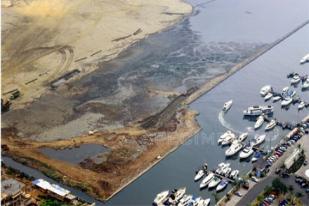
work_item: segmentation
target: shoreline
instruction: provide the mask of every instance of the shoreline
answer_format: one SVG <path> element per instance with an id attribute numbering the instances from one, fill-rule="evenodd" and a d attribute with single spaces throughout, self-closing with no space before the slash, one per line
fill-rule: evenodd
<path id="1" fill-rule="evenodd" d="M 161 2 L 152 1 L 146 2 L 141 1 L 129 2 L 119 7 L 108 1 L 104 2 L 94 1 L 93 5 L 97 7 L 95 12 L 80 23 L 71 22 L 72 15 L 82 15 L 87 12 L 89 6 L 87 2 L 92 0 L 80 0 L 76 3 L 70 2 L 66 6 L 62 6 L 68 0 L 57 0 L 61 5 L 55 9 L 60 9 L 61 16 L 45 15 L 40 11 L 42 4 L 26 5 L 13 3 L 10 7 L 3 7 L 3 15 L 7 21 L 13 21 L 26 17 L 30 19 L 29 22 L 34 24 L 34 28 L 30 28 L 24 32 L 22 37 L 15 36 L 15 30 L 8 27 L 3 35 L 6 39 L 6 43 L 2 48 L 4 58 L 3 67 L 4 69 L 2 78 L 3 82 L 2 97 L 9 98 L 5 93 L 12 90 L 17 89 L 22 93 L 21 98 L 14 100 L 11 109 L 20 109 L 35 101 L 43 95 L 49 90 L 50 84 L 54 79 L 63 75 L 76 69 L 80 70 L 79 74 L 73 77 L 70 81 L 75 81 L 98 69 L 100 63 L 104 63 L 116 58 L 124 51 L 138 42 L 149 37 L 151 35 L 162 32 L 170 28 L 192 14 L 193 9 L 192 5 L 183 0 L 165 0 Z M 28 36 L 32 37 L 35 29 L 46 29 L 38 27 L 45 22 L 47 27 L 55 27 L 60 30 L 61 35 L 55 34 L 51 34 L 55 39 L 49 38 L 36 42 L 26 42 L 33 45 L 33 49 L 23 51 L 23 47 L 14 55 L 14 48 L 10 45 L 17 38 L 23 38 L 27 40 Z M 75 28 L 70 28 L 70 25 L 85 27 L 88 23 L 90 28 L 81 30 L 80 34 L 76 34 Z M 149 20 L 153 18 L 157 20 L 153 24 L 149 25 Z M 25 25 L 16 22 L 16 29 Z M 103 15 L 104 11 L 110 9 L 109 15 Z M 46 3 L 43 7 L 48 5 L 52 7 L 54 3 Z M 38 55 L 36 48 L 43 50 Z M 136 14 L 127 16 L 131 12 L 136 12 Z M 119 12 L 110 13 L 118 8 Z M 83 4 L 86 8 L 84 10 L 80 8 Z M 36 20 L 37 16 L 41 17 L 41 20 Z M 118 29 L 113 26 L 118 26 L 123 29 Z M 27 67 L 31 68 L 31 70 L 24 69 Z M 121 21 L 125 19 L 126 24 Z M 142 18 L 145 22 L 141 23 Z M 151 12 L 145 12 L 151 9 Z M 23 55 L 20 57 L 16 54 Z M 60 39 L 60 42 L 55 40 Z"/>

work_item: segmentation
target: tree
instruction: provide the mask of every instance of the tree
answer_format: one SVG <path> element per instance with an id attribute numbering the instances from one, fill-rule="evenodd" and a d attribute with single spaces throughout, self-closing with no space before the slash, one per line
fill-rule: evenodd
<path id="1" fill-rule="evenodd" d="M 277 178 L 272 181 L 272 186 L 274 189 L 275 190 L 279 192 L 280 193 L 281 193 L 285 194 L 288 190 L 287 186 L 283 183 L 281 182 L 279 178 Z"/>

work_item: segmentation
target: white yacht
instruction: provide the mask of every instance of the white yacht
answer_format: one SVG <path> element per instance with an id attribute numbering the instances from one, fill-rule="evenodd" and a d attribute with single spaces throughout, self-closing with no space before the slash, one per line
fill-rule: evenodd
<path id="1" fill-rule="evenodd" d="M 298 109 L 301 110 L 305 107 L 305 102 L 303 101 L 301 101 L 298 106 Z"/>
<path id="2" fill-rule="evenodd" d="M 263 113 L 267 115 L 268 114 L 274 113 L 273 112 L 273 107 L 270 105 L 266 106 L 254 106 L 248 107 L 248 109 L 243 112 L 245 116 L 259 116 L 263 114 Z"/>
<path id="3" fill-rule="evenodd" d="M 211 199 L 209 198 L 207 199 L 202 200 L 204 199 L 202 199 L 198 201 L 196 206 L 208 206 L 210 203 Z"/>
<path id="4" fill-rule="evenodd" d="M 214 173 L 210 172 L 202 181 L 200 184 L 200 189 L 202 189 L 206 187 L 213 178 L 214 177 Z"/>
<path id="5" fill-rule="evenodd" d="M 264 98 L 265 101 L 267 101 L 273 97 L 273 92 L 272 94 L 271 92 L 267 94 Z"/>
<path id="6" fill-rule="evenodd" d="M 242 142 L 248 137 L 248 133 L 246 132 L 247 133 L 243 133 L 239 135 L 238 139 L 241 143 Z"/>
<path id="7" fill-rule="evenodd" d="M 227 137 L 227 138 L 222 141 L 221 145 L 224 146 L 230 145 L 233 141 L 237 139 L 236 135 L 234 134 Z"/>
<path id="8" fill-rule="evenodd" d="M 186 187 L 181 188 L 177 189 L 176 189 L 172 191 L 172 193 L 169 198 L 168 201 L 170 204 L 175 205 L 179 202 L 179 200 L 183 198 L 185 194 L 186 190 Z"/>
<path id="9" fill-rule="evenodd" d="M 185 194 L 182 199 L 181 198 L 178 204 L 178 206 L 185 206 L 189 205 L 190 201 L 191 203 L 193 199 L 193 197 L 194 196 L 190 195 Z"/>
<path id="10" fill-rule="evenodd" d="M 308 78 L 303 82 L 302 87 L 303 91 L 304 90 L 309 88 L 309 78 Z"/>
<path id="11" fill-rule="evenodd" d="M 194 178 L 194 181 L 199 181 L 205 174 L 205 173 L 204 169 L 199 169 L 201 170 L 198 170 Z"/>
<path id="12" fill-rule="evenodd" d="M 281 94 L 284 100 L 286 98 L 291 98 L 295 96 L 296 94 L 296 92 L 288 87 L 284 87 L 282 91 L 282 94 Z"/>
<path id="13" fill-rule="evenodd" d="M 221 178 L 217 177 L 214 177 L 210 182 L 208 186 L 209 189 L 211 189 L 215 187 L 221 182 Z"/>
<path id="14" fill-rule="evenodd" d="M 228 180 L 224 179 L 223 179 L 216 188 L 216 191 L 219 192 L 223 190 L 227 187 L 228 183 Z"/>
<path id="15" fill-rule="evenodd" d="M 230 147 L 225 151 L 225 154 L 227 157 L 235 155 L 235 154 L 241 150 L 243 146 L 240 142 L 236 140 L 237 141 L 234 141 Z"/>
<path id="16" fill-rule="evenodd" d="M 272 97 L 273 102 L 276 102 L 282 99 L 282 97 L 280 96 L 273 96 L 273 99 Z"/>
<path id="17" fill-rule="evenodd" d="M 277 124 L 277 121 L 273 119 L 266 125 L 265 130 L 266 131 L 272 130 Z"/>
<path id="18" fill-rule="evenodd" d="M 272 91 L 272 89 L 271 85 L 266 85 L 262 87 L 260 91 L 260 94 L 263 96 L 267 95 L 268 93 Z"/>
<path id="19" fill-rule="evenodd" d="M 259 136 L 258 136 L 253 139 L 252 142 L 252 146 L 257 146 L 261 144 L 265 141 L 266 135 L 264 134 Z"/>
<path id="20" fill-rule="evenodd" d="M 293 84 L 298 84 L 301 80 L 300 76 L 298 75 L 294 75 L 291 80 L 290 83 Z"/>
<path id="21" fill-rule="evenodd" d="M 238 176 L 239 172 L 239 170 L 233 170 L 230 175 L 230 179 L 231 178 L 235 180 Z"/>
<path id="22" fill-rule="evenodd" d="M 241 151 L 239 155 L 240 159 L 245 159 L 252 155 L 254 152 L 254 151 L 251 145 L 246 146 L 242 151 Z"/>
<path id="23" fill-rule="evenodd" d="M 309 61 L 309 53 L 303 57 L 300 61 L 300 64 L 304 64 Z"/>
<path id="24" fill-rule="evenodd" d="M 233 100 L 228 100 L 230 101 L 225 102 L 222 110 L 225 112 L 227 112 L 231 107 L 233 103 Z"/>
<path id="25" fill-rule="evenodd" d="M 158 206 L 163 205 L 163 203 L 167 200 L 169 195 L 169 191 L 167 190 L 162 192 L 158 194 L 157 194 L 156 198 L 154 200 L 153 205 Z"/>
<path id="26" fill-rule="evenodd" d="M 283 107 L 287 106 L 291 104 L 293 100 L 293 98 L 289 97 L 285 98 L 281 103 L 282 108 Z"/>
<path id="27" fill-rule="evenodd" d="M 264 122 L 264 117 L 265 116 L 261 115 L 257 118 L 257 120 L 254 126 L 254 129 L 257 129 L 261 127 Z"/>
<path id="28" fill-rule="evenodd" d="M 222 140 L 234 138 L 235 134 L 233 132 L 229 131 L 226 132 L 222 135 L 220 136 L 218 140 L 218 144 L 220 144 L 224 141 Z"/>

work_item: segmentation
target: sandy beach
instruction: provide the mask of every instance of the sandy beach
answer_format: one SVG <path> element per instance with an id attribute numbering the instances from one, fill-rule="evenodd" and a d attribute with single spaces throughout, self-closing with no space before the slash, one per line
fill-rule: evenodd
<path id="1" fill-rule="evenodd" d="M 2 94 L 18 88 L 23 96 L 14 102 L 12 108 L 19 108 L 39 97 L 49 88 L 51 81 L 68 72 L 78 68 L 81 72 L 76 79 L 96 69 L 99 62 L 107 61 L 115 57 L 127 47 L 151 34 L 158 32 L 170 26 L 192 11 L 192 7 L 180 0 L 145 1 L 139 0 L 100 1 L 96 0 L 81 0 L 71 1 L 67 0 L 41 1 L 36 0 L 28 1 L 18 0 L 20 1 L 2 1 Z"/>

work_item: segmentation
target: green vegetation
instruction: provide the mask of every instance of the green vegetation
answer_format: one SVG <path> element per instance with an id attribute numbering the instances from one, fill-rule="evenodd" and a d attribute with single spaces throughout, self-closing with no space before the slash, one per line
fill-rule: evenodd
<path id="1" fill-rule="evenodd" d="M 70 205 L 61 202 L 55 199 L 43 199 L 40 204 L 40 206 L 68 206 Z"/>
<path id="2" fill-rule="evenodd" d="M 287 193 L 288 189 L 288 188 L 285 184 L 281 182 L 279 178 L 277 178 L 273 180 L 272 183 L 272 189 L 277 192 L 283 194 Z"/>

